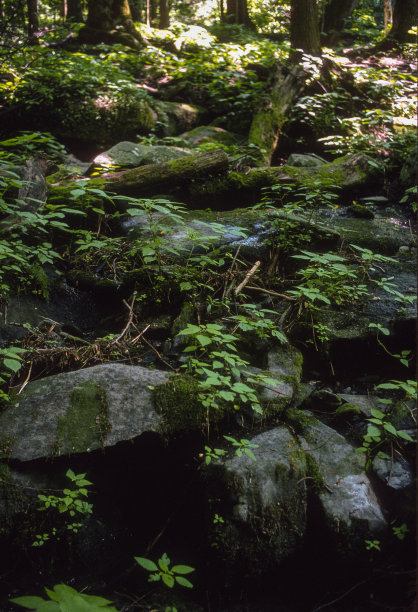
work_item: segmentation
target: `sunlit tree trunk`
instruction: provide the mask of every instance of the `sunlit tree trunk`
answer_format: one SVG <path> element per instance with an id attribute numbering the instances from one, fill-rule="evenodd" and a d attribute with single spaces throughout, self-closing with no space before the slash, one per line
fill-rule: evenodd
<path id="1" fill-rule="evenodd" d="M 395 0 L 393 12 L 392 27 L 388 35 L 391 38 L 401 43 L 411 41 L 414 39 L 408 33 L 409 29 L 416 25 L 417 9 L 415 0 Z"/>
<path id="2" fill-rule="evenodd" d="M 81 22 L 83 21 L 83 16 L 82 11 L 81 0 L 67 0 L 67 19 L 73 19 L 74 21 Z"/>
<path id="3" fill-rule="evenodd" d="M 300 49 L 309 54 L 315 56 L 321 56 L 321 51 L 320 34 L 316 0 L 291 0 L 290 33 L 290 38 L 292 49 Z"/>
<path id="4" fill-rule="evenodd" d="M 391 0 L 384 0 L 384 28 L 386 29 L 392 22 L 392 4 Z"/>
<path id="5" fill-rule="evenodd" d="M 67 16 L 67 0 L 61 0 L 60 9 L 60 13 L 61 17 L 65 20 Z"/>
<path id="6" fill-rule="evenodd" d="M 38 44 L 37 34 L 39 30 L 38 0 L 27 0 L 28 22 L 28 34 L 29 44 L 33 45 Z"/>
<path id="7" fill-rule="evenodd" d="M 159 25 L 160 29 L 167 29 L 169 26 L 169 1 L 167 0 L 159 0 Z"/>

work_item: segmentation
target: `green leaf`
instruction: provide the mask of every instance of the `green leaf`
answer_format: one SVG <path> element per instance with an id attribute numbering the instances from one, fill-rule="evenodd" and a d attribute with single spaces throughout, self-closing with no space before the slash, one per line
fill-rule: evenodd
<path id="1" fill-rule="evenodd" d="M 406 432 L 402 430 L 398 430 L 397 433 L 398 437 L 400 437 L 406 440 L 411 442 L 415 442 L 415 440 Z"/>
<path id="2" fill-rule="evenodd" d="M 162 574 L 161 578 L 165 585 L 172 589 L 173 585 L 174 587 L 175 581 L 174 577 L 168 574 Z"/>
<path id="3" fill-rule="evenodd" d="M 158 571 L 158 568 L 156 564 L 152 561 L 146 558 L 139 557 L 135 557 L 134 559 L 140 566 L 149 571 Z"/>
<path id="4" fill-rule="evenodd" d="M 194 571 L 195 571 L 195 569 L 189 566 L 185 565 L 176 565 L 172 567 L 172 571 L 176 573 L 183 574 L 188 574 Z"/>
<path id="5" fill-rule="evenodd" d="M 245 448 L 244 451 L 246 455 L 250 457 L 253 461 L 256 461 L 256 458 L 254 454 L 249 448 Z"/>
<path id="6" fill-rule="evenodd" d="M 395 436 L 397 436 L 398 433 L 395 427 L 390 423 L 384 423 L 383 426 L 386 431 Z"/>
<path id="7" fill-rule="evenodd" d="M 206 336 L 199 334 L 196 335 L 196 340 L 203 346 L 207 346 L 207 345 L 211 344 L 211 339 Z"/>
<path id="8" fill-rule="evenodd" d="M 367 434 L 367 435 L 372 437 L 375 438 L 380 438 L 381 436 L 381 432 L 378 428 L 373 425 L 368 425 Z"/>
<path id="9" fill-rule="evenodd" d="M 3 365 L 14 372 L 15 372 L 19 371 L 22 366 L 22 362 L 12 359 L 4 359 L 3 361 Z"/>
<path id="10" fill-rule="evenodd" d="M 180 576 L 176 576 L 175 578 L 176 582 L 182 586 L 189 588 L 193 588 L 193 584 L 191 582 L 184 578 Z"/>
<path id="11" fill-rule="evenodd" d="M 371 408 L 371 415 L 374 417 L 381 419 L 385 418 L 385 414 L 382 412 L 374 408 Z"/>
<path id="12" fill-rule="evenodd" d="M 23 596 L 8 600 L 11 602 L 31 610 L 36 610 L 40 604 L 45 603 L 45 600 L 39 597 L 35 596 Z"/>

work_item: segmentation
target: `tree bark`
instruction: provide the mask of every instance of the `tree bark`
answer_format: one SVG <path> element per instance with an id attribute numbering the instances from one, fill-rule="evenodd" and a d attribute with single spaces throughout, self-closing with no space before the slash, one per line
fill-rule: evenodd
<path id="1" fill-rule="evenodd" d="M 251 21 L 249 17 L 247 0 L 227 0 L 226 12 L 225 21 L 228 23 L 238 24 L 243 25 L 247 27 L 254 28 L 254 25 Z M 223 9 L 223 5 L 221 8 Z"/>
<path id="2" fill-rule="evenodd" d="M 167 29 L 169 26 L 169 0 L 159 0 L 159 28 L 162 29 Z"/>
<path id="3" fill-rule="evenodd" d="M 290 35 L 291 47 L 294 49 L 299 49 L 310 55 L 317 56 L 321 56 L 320 34 L 316 0 L 291 0 Z"/>
<path id="4" fill-rule="evenodd" d="M 109 44 L 116 43 L 120 43 L 137 49 L 143 47 L 143 40 L 140 34 L 136 29 L 133 22 L 129 5 L 128 0 L 88 0 L 88 15 L 86 27 L 80 30 L 79 37 L 80 42 L 83 42 L 96 44 L 102 42 Z"/>
<path id="5" fill-rule="evenodd" d="M 324 13 L 323 24 L 323 31 L 326 35 L 326 40 L 332 43 L 344 28 L 345 20 L 350 16 L 357 5 L 359 0 L 330 0 L 326 5 Z"/>
<path id="6" fill-rule="evenodd" d="M 29 44 L 34 45 L 38 44 L 38 39 L 37 35 L 39 31 L 39 23 L 38 4 L 38 0 L 27 0 L 28 22 L 28 38 Z"/>
<path id="7" fill-rule="evenodd" d="M 264 166 L 270 166 L 272 156 L 277 146 L 281 129 L 286 119 L 287 113 L 296 97 L 301 94 L 305 86 L 304 71 L 296 66 L 291 71 L 279 64 L 273 77 L 272 86 L 268 95 L 264 97 L 258 110 L 254 116 L 250 129 L 248 143 L 260 147 L 260 153 L 257 165 Z"/>
<path id="8" fill-rule="evenodd" d="M 384 0 L 384 25 L 385 31 L 388 27 L 388 26 L 392 24 L 392 4 L 391 0 Z"/>
<path id="9" fill-rule="evenodd" d="M 83 17 L 81 4 L 81 0 L 67 0 L 67 19 L 71 19 L 79 23 L 83 21 Z"/>
<path id="10" fill-rule="evenodd" d="M 415 0 L 395 0 L 393 12 L 392 27 L 387 36 L 400 43 L 413 42 L 417 39 L 413 35 L 409 35 L 408 32 L 416 23 L 417 12 L 417 8 Z"/>
<path id="11" fill-rule="evenodd" d="M 228 158 L 223 150 L 215 150 L 204 153 L 179 159 L 174 161 L 157 164 L 153 164 L 114 173 L 103 174 L 101 178 L 105 181 L 106 187 L 119 194 L 137 195 L 150 193 L 154 194 L 172 190 L 197 180 L 203 180 L 211 176 L 218 175 L 227 171 L 228 167 Z"/>

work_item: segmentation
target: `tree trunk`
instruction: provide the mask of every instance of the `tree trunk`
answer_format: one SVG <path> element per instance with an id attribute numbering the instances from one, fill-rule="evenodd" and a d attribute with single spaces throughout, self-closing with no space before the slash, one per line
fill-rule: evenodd
<path id="1" fill-rule="evenodd" d="M 417 8 L 415 0 L 395 0 L 393 12 L 392 28 L 389 32 L 388 36 L 400 43 L 409 42 L 414 42 L 417 38 L 408 34 L 409 29 L 416 25 Z"/>
<path id="2" fill-rule="evenodd" d="M 319 24 L 317 10 L 316 0 L 291 0 L 290 35 L 291 47 L 294 49 L 299 49 L 310 55 L 317 56 L 321 56 L 321 50 Z"/>
<path id="3" fill-rule="evenodd" d="M 119 43 L 136 49 L 143 47 L 143 40 L 140 34 L 136 29 L 133 22 L 128 1 L 126 0 L 88 0 L 88 15 L 86 27 L 80 30 L 79 37 L 80 42 L 97 44 L 103 42 L 107 44 Z"/>
<path id="4" fill-rule="evenodd" d="M 162 29 L 167 29 L 169 26 L 169 1 L 167 0 L 159 0 L 159 28 Z"/>
<path id="5" fill-rule="evenodd" d="M 38 38 L 37 36 L 39 29 L 38 0 L 27 0 L 28 22 L 28 36 L 29 44 L 34 45 L 38 44 Z"/>
<path id="6" fill-rule="evenodd" d="M 327 42 L 333 42 L 339 33 L 344 29 L 345 21 L 352 13 L 357 5 L 359 0 L 330 0 L 327 4 L 325 8 L 323 20 L 323 31 L 326 35 Z"/>
<path id="7" fill-rule="evenodd" d="M 249 18 L 247 0 L 227 0 L 227 4 L 225 21 L 228 23 L 240 24 L 249 27 L 254 28 L 254 25 Z M 222 8 L 223 11 L 223 5 Z"/>
<path id="8" fill-rule="evenodd" d="M 385 31 L 388 27 L 388 26 L 392 24 L 392 4 L 391 0 L 384 0 L 384 25 Z"/>
<path id="9" fill-rule="evenodd" d="M 83 17 L 81 4 L 81 0 L 67 0 L 67 19 L 71 19 L 79 23 L 83 21 Z"/>
<path id="10" fill-rule="evenodd" d="M 300 68 L 296 67 L 290 71 L 283 66 L 278 66 L 276 72 L 273 77 L 272 86 L 268 95 L 263 99 L 259 108 L 253 118 L 249 134 L 248 143 L 258 146 L 261 150 L 257 165 L 264 166 L 270 166 L 272 156 L 277 146 L 281 129 L 286 119 L 287 113 L 296 97 L 300 95 L 305 86 L 304 72 Z"/>
<path id="11" fill-rule="evenodd" d="M 179 159 L 174 161 L 157 164 L 152 164 L 140 167 L 102 175 L 106 186 L 117 193 L 122 194 L 142 195 L 150 193 L 152 194 L 164 192 L 165 190 L 172 191 L 183 185 L 188 184 L 197 179 L 203 180 L 211 176 L 226 172 L 228 168 L 228 158 L 223 150 L 215 150 L 204 153 Z"/>

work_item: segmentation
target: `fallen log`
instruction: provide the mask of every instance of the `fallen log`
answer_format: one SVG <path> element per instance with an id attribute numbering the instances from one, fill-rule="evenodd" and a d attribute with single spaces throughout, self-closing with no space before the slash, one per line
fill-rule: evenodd
<path id="1" fill-rule="evenodd" d="M 152 164 L 122 171 L 102 175 L 106 188 L 119 194 L 128 195 L 142 195 L 148 193 L 152 194 L 170 192 L 179 187 L 197 180 L 205 180 L 212 176 L 220 175 L 228 170 L 228 158 L 223 150 L 215 150 L 159 164 Z"/>
<path id="2" fill-rule="evenodd" d="M 260 152 L 257 162 L 257 166 L 270 166 L 272 156 L 277 146 L 281 129 L 287 117 L 287 113 L 293 102 L 302 92 L 305 86 L 306 74 L 301 67 L 295 66 L 290 70 L 279 64 L 272 78 L 272 84 L 269 93 L 264 96 L 256 113 L 253 118 L 249 133 L 248 144 L 259 146 Z"/>

